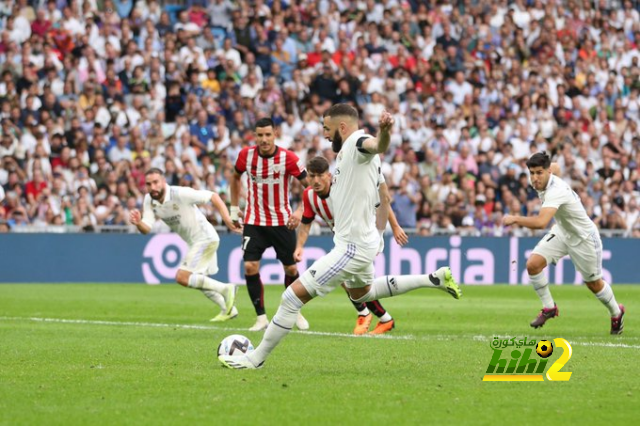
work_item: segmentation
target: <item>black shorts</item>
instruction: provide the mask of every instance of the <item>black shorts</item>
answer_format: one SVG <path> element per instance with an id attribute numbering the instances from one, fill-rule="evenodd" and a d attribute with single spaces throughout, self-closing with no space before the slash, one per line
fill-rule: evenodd
<path id="1" fill-rule="evenodd" d="M 272 247 L 276 250 L 277 259 L 285 266 L 289 266 L 295 264 L 293 256 L 296 246 L 296 232 L 284 226 L 266 226 L 244 225 L 242 246 L 244 253 L 243 259 L 246 261 L 259 261 L 267 248 Z"/>

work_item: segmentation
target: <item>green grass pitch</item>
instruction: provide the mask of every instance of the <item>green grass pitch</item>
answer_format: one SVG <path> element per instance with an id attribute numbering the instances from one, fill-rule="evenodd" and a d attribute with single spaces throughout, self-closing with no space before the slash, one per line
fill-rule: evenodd
<path id="1" fill-rule="evenodd" d="M 246 291 L 240 287 L 238 297 L 239 318 L 216 327 L 207 321 L 216 314 L 211 302 L 198 292 L 173 285 L 0 285 L 0 425 L 184 425 L 207 424 L 270 425 L 463 424 L 484 425 L 507 424 L 634 424 L 639 414 L 640 336 L 634 317 L 640 310 L 640 286 L 614 285 L 617 298 L 628 309 L 623 336 L 609 336 L 608 312 L 584 286 L 552 286 L 561 315 L 537 331 L 527 325 L 541 307 L 531 287 L 514 286 L 464 287 L 464 298 L 458 301 L 438 290 L 421 290 L 382 302 L 398 323 L 396 330 L 382 338 L 352 337 L 355 311 L 340 288 L 324 299 L 313 300 L 303 311 L 311 325 L 311 333 L 292 332 L 276 350 L 261 371 L 224 370 L 213 355 L 222 337 L 240 332 L 259 344 L 262 333 L 245 331 L 255 321 Z M 562 371 L 573 372 L 569 382 L 482 382 L 492 352 L 488 343 L 495 336 L 542 339 L 565 338 L 573 346 L 573 355 Z M 268 286 L 264 291 L 269 316 L 277 309 L 282 286 Z M 549 365 L 560 356 L 556 350 Z"/>

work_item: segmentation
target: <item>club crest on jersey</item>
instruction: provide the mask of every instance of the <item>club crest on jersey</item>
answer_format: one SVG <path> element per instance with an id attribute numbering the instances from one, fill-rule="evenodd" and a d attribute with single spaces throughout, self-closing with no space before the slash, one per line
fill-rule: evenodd
<path id="1" fill-rule="evenodd" d="M 179 208 L 178 204 L 173 204 L 173 209 L 174 211 L 178 211 L 179 209 Z"/>

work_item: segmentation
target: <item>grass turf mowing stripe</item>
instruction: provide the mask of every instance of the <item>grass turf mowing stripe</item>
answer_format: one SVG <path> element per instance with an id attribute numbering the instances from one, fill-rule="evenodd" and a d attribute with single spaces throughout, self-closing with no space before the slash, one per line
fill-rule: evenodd
<path id="1" fill-rule="evenodd" d="M 235 332 L 242 331 L 248 331 L 244 328 L 222 327 L 188 324 L 151 323 L 145 322 L 111 321 L 76 319 L 46 318 L 34 317 L 0 317 L 0 321 L 27 321 L 49 323 L 81 324 L 92 325 L 121 326 L 153 327 L 158 328 L 174 328 L 204 330 L 227 331 Z M 481 335 L 430 335 L 417 337 L 412 335 L 393 335 L 389 334 L 377 335 L 357 335 L 345 333 L 310 331 L 292 331 L 292 333 L 307 335 L 352 338 L 373 338 L 395 340 L 433 340 L 444 341 L 469 338 L 473 340 L 487 342 L 491 341 L 496 337 L 507 337 L 496 335 L 489 336 Z M 622 343 L 600 342 L 588 341 L 586 337 L 573 337 L 570 343 L 580 346 L 611 347 L 633 349 L 640 349 L 640 345 L 634 345 Z M 636 341 L 639 337 L 632 337 Z"/>

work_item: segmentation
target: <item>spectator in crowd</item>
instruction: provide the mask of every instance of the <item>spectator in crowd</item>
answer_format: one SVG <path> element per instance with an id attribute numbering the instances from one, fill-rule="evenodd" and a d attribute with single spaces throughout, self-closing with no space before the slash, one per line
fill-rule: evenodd
<path id="1" fill-rule="evenodd" d="M 465 1 L 462 6 L 433 2 L 374 2 L 364 2 L 353 10 L 346 3 L 297 0 L 284 3 L 218 0 L 187 2 L 174 16 L 159 1 L 137 2 L 126 0 L 79 3 L 49 0 L 45 2 L 14 2 L 0 19 L 0 183 L 6 195 L 0 203 L 0 219 L 14 231 L 25 225 L 75 224 L 88 229 L 121 222 L 119 211 L 141 207 L 140 172 L 155 165 L 165 171 L 171 184 L 187 183 L 194 188 L 212 187 L 226 194 L 235 159 L 242 148 L 253 143 L 251 123 L 265 114 L 271 115 L 280 132 L 277 142 L 303 158 L 327 152 L 318 119 L 331 102 L 348 102 L 360 110 L 364 128 L 374 128 L 377 118 L 385 108 L 397 117 L 390 150 L 384 157 L 382 169 L 389 183 L 397 214 L 421 235 L 465 231 L 493 235 L 519 234 L 523 230 L 499 227 L 501 215 L 515 211 L 530 215 L 538 207 L 527 182 L 525 160 L 533 152 L 545 150 L 562 166 L 562 176 L 575 190 L 598 225 L 615 233 L 640 236 L 638 208 L 640 188 L 640 38 L 639 1 L 626 1 L 616 10 L 596 1 L 587 2 L 589 7 L 572 7 L 571 3 Z M 209 219 L 219 221 L 212 210 Z"/>

